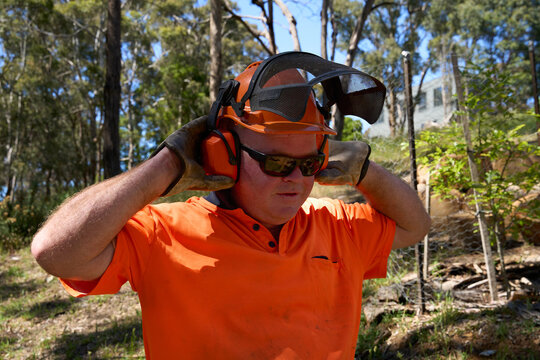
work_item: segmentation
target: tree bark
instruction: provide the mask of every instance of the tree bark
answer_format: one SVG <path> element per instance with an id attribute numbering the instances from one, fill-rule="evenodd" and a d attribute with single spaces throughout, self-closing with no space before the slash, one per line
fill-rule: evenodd
<path id="1" fill-rule="evenodd" d="M 491 299 L 492 302 L 498 300 L 498 296 L 495 270 L 486 221 L 484 211 L 478 197 L 476 190 L 473 185 L 473 194 L 476 207 L 476 213 L 482 244 Z M 461 123 L 463 127 L 464 135 L 466 142 L 468 162 L 472 183 L 476 184 L 480 183 L 480 177 L 477 165 L 474 158 L 474 152 L 469 127 L 468 112 L 461 116 Z M 458 111 L 464 102 L 464 95 L 461 84 L 461 78 L 457 63 L 457 59 L 456 55 L 452 53 L 451 58 L 456 88 L 456 93 L 458 97 Z"/>
<path id="2" fill-rule="evenodd" d="M 330 61 L 334 61 L 335 57 L 335 53 L 337 41 L 337 25 L 334 11 L 333 6 L 333 0 L 330 0 L 329 8 L 330 16 L 330 20 L 332 31 L 330 49 Z"/>
<path id="3" fill-rule="evenodd" d="M 361 38 L 364 26 L 368 16 L 371 12 L 373 8 L 374 0 L 367 0 L 363 8 L 362 13 L 359 19 L 358 19 L 354 30 L 349 41 L 349 43 L 345 65 L 352 66 L 359 42 Z"/>
<path id="4" fill-rule="evenodd" d="M 120 83 L 121 69 L 121 0 L 108 0 L 108 14 L 107 25 L 106 48 L 106 77 L 104 91 L 105 118 L 103 135 L 104 143 L 103 157 L 104 173 L 104 178 L 110 178 L 120 173 L 120 149 L 119 126 L 120 104 L 121 87 Z"/>
<path id="5" fill-rule="evenodd" d="M 210 101 L 213 103 L 216 99 L 219 91 L 219 87 L 222 81 L 222 21 L 221 22 L 222 14 L 222 9 L 221 0 L 211 0 L 210 31 L 210 77 L 209 81 L 210 97 Z"/>
<path id="6" fill-rule="evenodd" d="M 396 116 L 397 114 L 396 106 L 397 98 L 395 91 L 393 88 L 388 88 L 388 101 L 386 107 L 387 105 L 388 115 L 388 123 L 390 131 L 390 135 L 392 138 L 396 136 L 398 127 L 397 122 Z"/>
<path id="7" fill-rule="evenodd" d="M 235 19 L 239 21 L 254 38 L 270 56 L 274 54 L 270 48 L 265 44 L 261 37 L 263 36 L 267 38 L 266 34 L 263 32 L 261 32 L 254 28 L 248 23 L 240 16 L 234 12 L 229 4 L 228 4 L 226 0 L 223 4 L 227 12 Z"/>
<path id="8" fill-rule="evenodd" d="M 372 12 L 374 0 L 366 0 L 365 4 L 363 8 L 362 13 L 359 19 L 357 20 L 355 28 L 350 38 L 349 43 L 345 65 L 352 66 L 359 42 L 361 38 L 364 26 L 366 22 L 368 15 Z M 341 141 L 341 136 L 343 132 L 344 122 L 344 115 L 339 111 L 334 111 L 334 127 L 337 133 L 334 138 Z"/>
<path id="9" fill-rule="evenodd" d="M 289 24 L 289 31 L 292 37 L 292 38 L 294 45 L 294 49 L 297 51 L 301 51 L 301 48 L 298 35 L 296 24 L 296 20 L 285 4 L 282 0 L 275 0 L 276 3 L 280 8 L 282 12 L 287 19 Z"/>
<path id="10" fill-rule="evenodd" d="M 329 0 L 323 0 L 322 2 L 321 17 L 321 55 L 324 59 L 328 59 L 327 50 L 327 34 L 328 18 L 328 14 Z"/>
<path id="11" fill-rule="evenodd" d="M 270 47 L 274 55 L 277 53 L 277 48 L 275 40 L 274 26 L 273 11 L 273 0 L 268 0 L 268 10 L 267 23 L 269 38 Z"/>

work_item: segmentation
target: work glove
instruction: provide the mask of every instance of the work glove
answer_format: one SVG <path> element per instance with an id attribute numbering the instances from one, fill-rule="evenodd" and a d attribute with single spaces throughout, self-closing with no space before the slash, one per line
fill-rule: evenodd
<path id="1" fill-rule="evenodd" d="M 199 157 L 202 141 L 208 133 L 207 128 L 207 116 L 202 116 L 186 124 L 165 139 L 151 157 L 154 156 L 165 147 L 172 151 L 180 159 L 182 166 L 181 172 L 178 176 L 165 191 L 161 196 L 168 196 L 176 194 L 186 190 L 194 190 L 215 191 L 232 187 L 234 184 L 234 179 L 221 175 L 207 175 L 203 167 L 196 159 Z"/>
<path id="2" fill-rule="evenodd" d="M 371 150 L 370 146 L 364 142 L 356 141 L 341 141 L 329 140 L 329 160 L 326 168 L 317 174 L 315 180 L 322 185 L 350 185 L 355 186 L 359 184 L 366 174 L 369 166 L 369 157 Z"/>

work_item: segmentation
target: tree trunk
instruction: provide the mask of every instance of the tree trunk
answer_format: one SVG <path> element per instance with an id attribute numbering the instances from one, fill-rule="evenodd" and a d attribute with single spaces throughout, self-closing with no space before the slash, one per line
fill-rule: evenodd
<path id="1" fill-rule="evenodd" d="M 482 244 L 491 299 L 492 302 L 498 300 L 497 284 L 493 259 L 484 212 L 475 188 L 473 185 L 473 193 L 478 223 Z M 473 184 L 479 184 L 480 178 L 476 162 L 475 162 L 473 149 L 469 126 L 468 114 L 466 112 L 461 118 L 467 149 L 467 154 L 470 173 Z M 456 93 L 458 97 L 458 104 L 464 104 L 464 95 L 461 84 L 460 74 L 457 63 L 457 57 L 452 53 L 452 63 L 454 78 L 456 85 Z"/>
<path id="2" fill-rule="evenodd" d="M 301 48 L 297 31 L 296 22 L 296 20 L 282 0 L 275 0 L 276 3 L 280 8 L 282 12 L 287 19 L 289 24 L 289 31 L 292 37 L 294 45 L 294 50 L 297 51 L 301 51 Z"/>
<path id="3" fill-rule="evenodd" d="M 269 38 L 270 48 L 273 54 L 277 54 L 277 48 L 275 40 L 274 26 L 273 15 L 273 0 L 268 0 L 268 13 L 267 22 Z"/>
<path id="4" fill-rule="evenodd" d="M 120 104 L 121 86 L 120 88 L 121 65 L 121 0 L 108 0 L 108 14 L 107 25 L 106 48 L 106 77 L 104 91 L 105 118 L 103 135 L 104 139 L 104 149 L 103 153 L 104 177 L 109 178 L 114 176 L 120 173 L 120 150 L 119 127 Z"/>
<path id="5" fill-rule="evenodd" d="M 396 103 L 397 99 L 395 91 L 393 88 L 388 88 L 388 100 L 387 104 L 388 116 L 388 121 L 390 132 L 390 136 L 394 138 L 397 134 L 397 127 L 396 113 L 397 115 L 396 107 Z"/>
<path id="6" fill-rule="evenodd" d="M 7 105 L 7 110 L 5 113 L 7 125 L 7 132 L 8 138 L 5 146 L 6 150 L 6 155 L 4 162 L 6 170 L 6 196 L 9 196 L 9 202 L 13 204 L 15 201 L 16 187 L 18 176 L 18 169 L 12 167 L 19 154 L 21 135 L 21 123 L 22 95 L 19 91 L 18 95 L 14 91 L 14 86 L 11 85 Z M 26 69 L 27 51 L 27 36 L 25 35 L 21 40 L 20 50 L 21 50 L 20 56 L 19 69 L 14 79 L 13 84 L 17 83 L 24 73 Z M 14 111 L 14 106 L 16 106 L 16 116 L 12 119 L 12 114 Z M 28 27 L 30 25 L 24 24 Z"/>
<path id="7" fill-rule="evenodd" d="M 329 0 L 323 0 L 322 2 L 321 15 L 321 55 L 324 59 L 328 59 L 327 50 L 327 34 L 328 18 L 328 14 Z"/>
<path id="8" fill-rule="evenodd" d="M 359 19 L 358 19 L 354 30 L 349 41 L 349 43 L 345 65 L 352 66 L 359 42 L 361 38 L 364 26 L 368 16 L 372 10 L 373 6 L 374 0 L 366 0 L 362 13 Z"/>
<path id="9" fill-rule="evenodd" d="M 221 0 L 211 0 L 210 31 L 210 77 L 209 81 L 210 95 L 210 100 L 212 103 L 216 100 L 222 80 L 222 30 L 221 32 L 222 24 L 222 7 Z"/>
<path id="10" fill-rule="evenodd" d="M 335 57 L 335 53 L 337 41 L 337 25 L 335 16 L 333 8 L 333 0 L 330 0 L 329 8 L 330 16 L 330 20 L 332 31 L 330 49 L 330 61 L 334 61 Z"/>
<path id="11" fill-rule="evenodd" d="M 363 8 L 362 13 L 359 19 L 358 19 L 354 30 L 349 41 L 349 43 L 345 65 L 352 66 L 359 42 L 361 38 L 364 26 L 366 22 L 368 16 L 372 10 L 373 6 L 374 0 L 366 0 L 365 4 Z M 343 132 L 344 120 L 344 115 L 339 111 L 334 111 L 334 128 L 338 134 L 334 136 L 335 139 L 340 140 Z"/>

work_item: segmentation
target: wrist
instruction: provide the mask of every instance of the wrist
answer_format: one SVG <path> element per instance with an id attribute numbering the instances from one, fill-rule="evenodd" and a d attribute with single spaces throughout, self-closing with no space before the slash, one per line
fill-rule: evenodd
<path id="1" fill-rule="evenodd" d="M 154 169 L 160 189 L 160 196 L 168 191 L 171 184 L 176 184 L 181 177 L 184 171 L 184 165 L 180 158 L 172 151 L 166 147 L 163 147 L 159 152 L 155 153 L 151 159 L 149 159 L 155 167 Z"/>

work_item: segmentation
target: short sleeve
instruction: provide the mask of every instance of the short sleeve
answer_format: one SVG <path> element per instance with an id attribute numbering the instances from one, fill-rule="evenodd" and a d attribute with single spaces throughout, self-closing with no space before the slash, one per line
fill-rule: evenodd
<path id="1" fill-rule="evenodd" d="M 358 204 L 344 205 L 344 209 L 350 225 L 353 238 L 357 245 L 364 264 L 364 279 L 377 278 L 385 278 L 387 270 L 387 262 L 392 246 L 395 234 L 396 226 L 394 221 L 376 210 L 368 204 Z"/>
<path id="2" fill-rule="evenodd" d="M 117 236 L 115 251 L 113 258 L 107 269 L 100 278 L 92 281 L 84 281 L 65 279 L 59 279 L 69 294 L 75 297 L 81 297 L 90 295 L 111 294 L 117 293 L 125 282 L 129 281 L 133 290 L 136 291 L 144 273 L 147 261 L 149 257 L 156 230 L 156 223 L 153 211 L 152 206 L 147 206 L 133 216 L 125 225 Z"/>

